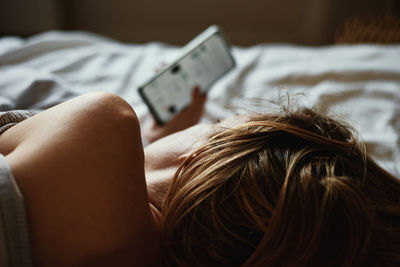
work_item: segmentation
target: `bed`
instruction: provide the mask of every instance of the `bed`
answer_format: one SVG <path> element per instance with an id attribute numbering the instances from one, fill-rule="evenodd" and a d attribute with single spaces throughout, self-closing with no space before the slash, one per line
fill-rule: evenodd
<path id="1" fill-rule="evenodd" d="M 400 45 L 350 45 L 310 47 L 283 44 L 279 45 L 261 44 L 249 47 L 233 47 L 233 53 L 237 63 L 237 67 L 214 85 L 209 93 L 203 122 L 213 122 L 237 113 L 256 112 L 260 111 L 269 112 L 273 107 L 272 103 L 290 96 L 291 101 L 307 106 L 318 105 L 321 110 L 346 120 L 358 130 L 362 139 L 367 145 L 368 153 L 383 167 L 396 176 L 400 178 Z M 137 93 L 137 87 L 154 73 L 161 61 L 168 62 L 179 52 L 179 47 L 157 42 L 142 44 L 125 44 L 100 36 L 84 32 L 47 32 L 25 39 L 9 36 L 0 39 L 0 111 L 12 109 L 25 109 L 39 111 L 78 95 L 93 91 L 108 91 L 119 95 L 131 104 L 143 124 L 151 121 L 151 114 Z"/>

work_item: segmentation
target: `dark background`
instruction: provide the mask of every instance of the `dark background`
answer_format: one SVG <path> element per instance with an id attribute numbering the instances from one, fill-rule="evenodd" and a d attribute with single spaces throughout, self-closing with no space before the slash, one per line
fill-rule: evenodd
<path id="1" fill-rule="evenodd" d="M 345 21 L 355 16 L 366 15 L 400 14 L 400 0 L 257 0 L 114 0 L 0 0 L 0 36 L 15 35 L 26 37 L 48 30 L 82 30 L 98 33 L 124 42 L 141 43 L 152 41 L 161 41 L 173 44 L 182 45 L 188 41 L 211 24 L 219 24 L 226 31 L 232 42 L 236 45 L 252 45 L 260 43 L 291 43 L 309 45 L 321 45 L 333 43 L 335 34 Z"/>

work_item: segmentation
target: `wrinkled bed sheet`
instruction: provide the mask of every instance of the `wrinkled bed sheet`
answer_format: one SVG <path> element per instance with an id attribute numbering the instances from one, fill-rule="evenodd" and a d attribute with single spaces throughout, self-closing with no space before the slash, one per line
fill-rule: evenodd
<path id="1" fill-rule="evenodd" d="M 307 47 L 288 45 L 259 45 L 245 48 L 234 47 L 233 52 L 237 62 L 237 68 L 215 84 L 209 93 L 204 122 L 211 122 L 238 113 L 273 111 L 276 107 L 271 103 L 280 100 L 287 101 L 286 96 L 290 95 L 290 101 L 302 105 L 309 106 L 318 105 L 322 111 L 346 120 L 356 128 L 367 145 L 368 152 L 382 166 L 400 178 L 400 46 L 357 45 L 347 46 Z M 179 53 L 179 48 L 160 43 L 152 43 L 137 45 L 124 44 L 96 35 L 78 32 L 70 33 L 49 32 L 26 39 L 7 37 L 0 39 L 0 110 L 19 109 L 42 110 L 72 97 L 91 91 L 108 91 L 119 95 L 132 104 L 142 124 L 152 120 L 149 112 L 137 93 L 137 87 L 144 81 L 151 76 L 162 62 L 168 62 Z"/>

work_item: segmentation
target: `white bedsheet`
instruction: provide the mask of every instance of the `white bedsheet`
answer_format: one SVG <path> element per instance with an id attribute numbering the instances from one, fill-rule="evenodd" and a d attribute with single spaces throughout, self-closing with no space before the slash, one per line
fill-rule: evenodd
<path id="1" fill-rule="evenodd" d="M 270 106 L 268 100 L 276 100 L 283 95 L 304 95 L 296 98 L 301 103 L 308 106 L 318 104 L 325 112 L 338 115 L 351 123 L 360 133 L 367 145 L 368 151 L 382 166 L 400 178 L 400 46 L 357 45 L 351 46 L 307 47 L 285 45 L 260 45 L 247 48 L 234 47 L 233 52 L 237 62 L 237 68 L 214 85 L 209 94 L 204 121 L 214 121 L 231 115 L 237 112 L 268 111 Z M 15 109 L 44 109 L 74 96 L 88 92 L 102 90 L 116 93 L 128 101 L 135 109 L 142 123 L 150 120 L 149 112 L 137 93 L 136 88 L 151 75 L 162 61 L 167 61 L 177 54 L 179 48 L 159 43 L 152 43 L 140 45 L 127 45 L 87 33 L 71 33 L 49 32 L 26 39 L 8 37 L 0 39 L 0 110 Z"/>

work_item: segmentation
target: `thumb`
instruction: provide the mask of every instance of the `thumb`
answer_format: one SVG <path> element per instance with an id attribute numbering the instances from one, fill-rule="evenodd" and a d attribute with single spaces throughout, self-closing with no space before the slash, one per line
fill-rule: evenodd
<path id="1" fill-rule="evenodd" d="M 200 106 L 204 105 L 205 102 L 207 98 L 207 94 L 206 93 L 202 93 L 199 86 L 195 86 L 192 91 L 191 96 L 191 106 Z"/>

